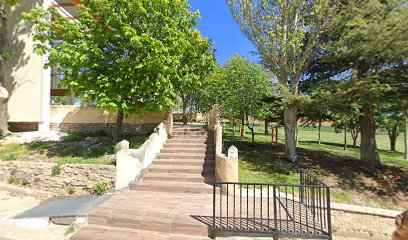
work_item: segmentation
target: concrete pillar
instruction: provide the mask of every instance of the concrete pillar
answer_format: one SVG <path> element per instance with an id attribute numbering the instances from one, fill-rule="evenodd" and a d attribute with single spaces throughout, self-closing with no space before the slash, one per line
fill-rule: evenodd
<path id="1" fill-rule="evenodd" d="M 230 169 L 226 170 L 230 172 L 228 175 L 229 177 L 228 181 L 233 182 L 238 182 L 239 175 L 238 174 L 238 150 L 233 144 L 228 150 L 228 168 Z"/>
<path id="2" fill-rule="evenodd" d="M 38 127 L 39 131 L 43 132 L 47 132 L 50 131 L 50 113 L 51 109 L 50 106 L 51 84 L 51 68 L 48 67 L 43 69 L 42 78 L 42 87 L 41 108 L 41 120 Z M 52 5 L 51 0 L 44 0 L 43 6 L 46 10 L 47 9 Z M 48 61 L 48 54 L 47 54 L 43 56 L 43 65 L 45 65 Z"/>

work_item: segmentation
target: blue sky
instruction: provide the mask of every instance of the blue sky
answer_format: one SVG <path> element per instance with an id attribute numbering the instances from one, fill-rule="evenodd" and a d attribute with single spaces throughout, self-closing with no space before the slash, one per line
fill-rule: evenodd
<path id="1" fill-rule="evenodd" d="M 231 57 L 235 54 L 239 54 L 256 62 L 258 58 L 251 53 L 251 51 L 256 51 L 252 43 L 243 35 L 234 19 L 233 19 L 228 6 L 225 0 L 188 0 L 191 6 L 193 11 L 199 10 L 201 15 L 199 22 L 198 28 L 202 34 L 202 35 L 211 39 L 215 42 L 215 46 L 217 50 L 217 59 L 222 65 Z"/>

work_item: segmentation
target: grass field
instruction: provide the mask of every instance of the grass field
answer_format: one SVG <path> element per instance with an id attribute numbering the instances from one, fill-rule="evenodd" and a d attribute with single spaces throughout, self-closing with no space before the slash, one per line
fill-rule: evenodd
<path id="1" fill-rule="evenodd" d="M 408 160 L 403 160 L 403 140 L 401 135 L 397 143 L 397 152 L 389 151 L 388 137 L 384 134 L 378 134 L 377 140 L 383 165 L 377 169 L 365 164 L 359 160 L 359 148 L 351 148 L 352 140 L 350 136 L 348 150 L 343 150 L 343 135 L 334 133 L 332 128 L 324 127 L 321 134 L 322 144 L 317 144 L 317 128 L 309 127 L 303 127 L 299 129 L 299 162 L 295 165 L 284 159 L 284 134 L 283 129 L 279 129 L 280 146 L 271 146 L 271 135 L 264 135 L 262 125 L 256 128 L 255 144 L 251 144 L 251 136 L 248 130 L 244 139 L 240 139 L 238 132 L 233 137 L 231 126 L 227 125 L 224 134 L 224 144 L 225 150 L 231 145 L 235 145 L 239 150 L 239 177 L 241 182 L 284 183 L 298 184 L 298 169 L 304 169 L 318 176 L 332 187 L 332 195 L 333 201 L 376 207 L 381 207 L 397 209 L 408 208 Z"/>
<path id="2" fill-rule="evenodd" d="M 101 133 L 93 134 L 85 134 L 73 133 L 64 138 L 60 141 L 37 141 L 30 143 L 23 144 L 13 143 L 6 143 L 0 140 L 0 161 L 42 161 L 55 162 L 59 164 L 115 164 L 113 157 L 115 145 L 113 142 L 111 137 Z M 130 143 L 130 148 L 139 148 L 146 140 L 148 136 L 129 136 L 125 137 Z"/>

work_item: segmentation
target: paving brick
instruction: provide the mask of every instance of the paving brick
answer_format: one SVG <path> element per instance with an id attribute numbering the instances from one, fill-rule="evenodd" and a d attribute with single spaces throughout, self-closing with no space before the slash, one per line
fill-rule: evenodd
<path id="1" fill-rule="evenodd" d="M 208 239 L 208 225 L 194 218 L 194 216 L 208 216 L 212 214 L 212 184 L 214 180 L 214 165 L 215 161 L 213 141 L 214 136 L 208 133 L 201 128 L 188 128 L 184 129 L 176 129 L 173 136 L 166 142 L 158 159 L 153 162 L 153 166 L 145 177 L 142 183 L 131 183 L 128 190 L 114 196 L 89 216 L 90 227 L 86 226 L 71 238 L 75 240 L 90 239 L 106 240 L 104 239 L 115 240 L 151 239 L 158 240 L 163 239 L 167 240 L 186 239 Z"/>

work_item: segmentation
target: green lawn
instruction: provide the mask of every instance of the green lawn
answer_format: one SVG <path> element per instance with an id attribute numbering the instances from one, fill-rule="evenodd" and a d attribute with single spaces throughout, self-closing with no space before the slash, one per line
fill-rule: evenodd
<path id="1" fill-rule="evenodd" d="M 37 141 L 25 144 L 7 143 L 0 141 L 0 161 L 12 161 L 16 160 L 21 161 L 44 161 L 55 162 L 59 164 L 115 164 L 113 156 L 114 152 L 115 144 L 113 144 L 112 138 L 102 133 L 88 134 L 72 133 L 60 141 Z M 146 140 L 148 136 L 127 136 L 123 138 L 128 139 L 131 148 L 139 148 Z"/>
<path id="2" fill-rule="evenodd" d="M 302 127 L 299 131 L 299 163 L 293 164 L 284 159 L 284 145 L 271 146 L 271 135 L 263 135 L 263 125 L 256 128 L 255 144 L 251 144 L 251 136 L 248 130 L 244 139 L 240 139 L 239 134 L 232 135 L 232 129 L 227 124 L 224 135 L 224 151 L 231 145 L 235 145 L 239 150 L 239 177 L 241 182 L 282 183 L 298 184 L 299 179 L 298 170 L 304 169 L 316 175 L 332 187 L 332 201 L 350 203 L 368 206 L 400 209 L 408 207 L 408 160 L 403 159 L 403 147 L 402 136 L 398 140 L 397 152 L 389 151 L 388 135 L 378 134 L 377 139 L 383 166 L 376 168 L 366 165 L 359 160 L 359 148 L 351 149 L 352 140 L 349 140 L 350 145 L 348 150 L 343 150 L 343 135 L 334 133 L 331 127 L 324 127 L 321 134 L 322 138 L 322 145 L 317 144 L 317 129 L 312 127 Z M 279 128 L 279 137 L 280 143 L 284 143 L 284 130 Z"/>

